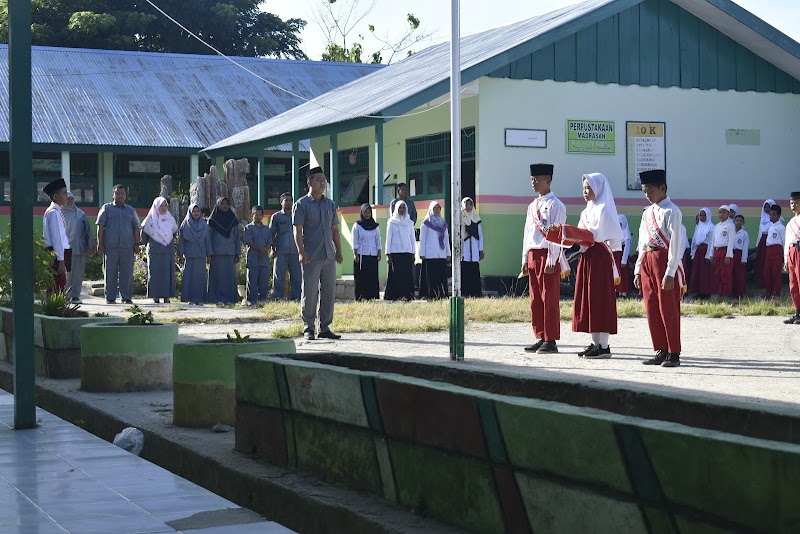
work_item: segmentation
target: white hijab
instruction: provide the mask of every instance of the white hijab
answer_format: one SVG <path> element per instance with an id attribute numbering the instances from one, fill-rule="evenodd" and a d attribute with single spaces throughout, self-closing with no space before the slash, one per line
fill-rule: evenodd
<path id="1" fill-rule="evenodd" d="M 172 214 L 168 211 L 164 214 L 159 213 L 160 207 L 168 202 L 166 199 L 159 196 L 154 200 L 150 209 L 141 227 L 150 238 L 164 246 L 167 246 L 173 242 L 173 236 L 178 230 L 178 226 Z"/>
<path id="2" fill-rule="evenodd" d="M 389 219 L 387 223 L 387 243 L 391 232 L 393 241 L 396 239 L 401 243 L 404 250 L 414 250 L 415 246 L 414 227 L 414 223 L 409 216 L 407 206 L 405 202 L 401 200 L 396 202 L 394 211 Z M 406 208 L 403 215 L 398 214 L 400 205 Z"/>
<path id="3" fill-rule="evenodd" d="M 692 240 L 693 248 L 705 243 L 709 234 L 713 232 L 714 226 L 711 216 L 711 209 L 705 207 L 699 210 L 706 213 L 706 222 L 698 222 L 694 231 Z"/>
<path id="4" fill-rule="evenodd" d="M 759 229 L 759 239 L 760 241 L 760 236 L 767 233 L 769 228 L 771 225 L 770 216 L 769 212 L 765 213 L 762 208 L 768 204 L 771 206 L 775 204 L 775 201 L 772 199 L 767 199 L 762 205 L 761 215 Z"/>
<path id="5" fill-rule="evenodd" d="M 587 202 L 587 206 L 583 212 L 581 219 L 584 227 L 592 232 L 596 242 L 602 242 L 609 241 L 612 247 L 621 245 L 623 236 L 615 203 L 611 189 L 606 177 L 600 173 L 583 174 L 582 179 L 586 179 L 589 186 L 595 194 L 595 199 Z"/>
<path id="6" fill-rule="evenodd" d="M 627 218 L 624 214 L 619 214 L 618 217 L 621 230 L 622 234 L 622 240 L 623 244 L 627 242 L 632 240 L 632 235 L 629 228 L 629 224 Z"/>

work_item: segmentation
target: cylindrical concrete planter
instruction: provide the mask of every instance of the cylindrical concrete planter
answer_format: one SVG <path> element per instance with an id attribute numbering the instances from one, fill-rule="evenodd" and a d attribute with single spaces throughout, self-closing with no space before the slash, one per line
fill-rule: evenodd
<path id="1" fill-rule="evenodd" d="M 81 388 L 86 391 L 109 392 L 142 391 L 162 389 L 170 389 L 172 385 L 172 357 L 173 347 L 178 338 L 178 325 L 174 323 L 143 325 L 109 324 L 94 324 L 81 326 Z"/>
<path id="2" fill-rule="evenodd" d="M 296 353 L 294 340 L 273 339 L 275 340 L 254 340 L 243 343 L 234 343 L 219 340 L 180 342 L 175 344 L 173 355 L 173 404 L 174 424 L 186 427 L 207 427 L 219 423 L 233 425 L 235 418 L 235 360 L 238 355 L 259 353 L 280 354 Z"/>

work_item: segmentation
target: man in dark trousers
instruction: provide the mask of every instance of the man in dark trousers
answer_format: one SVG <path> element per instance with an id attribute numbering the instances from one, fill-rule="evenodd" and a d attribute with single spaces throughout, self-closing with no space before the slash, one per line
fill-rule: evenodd
<path id="1" fill-rule="evenodd" d="M 112 304 L 116 301 L 118 290 L 124 304 L 132 304 L 134 254 L 138 253 L 140 249 L 140 222 L 135 210 L 132 206 L 126 204 L 127 190 L 124 185 L 118 184 L 113 187 L 113 202 L 103 205 L 98 214 L 96 223 L 98 228 L 97 233 L 98 253 L 103 254 L 105 269 L 105 288 L 106 302 Z"/>
<path id="2" fill-rule="evenodd" d="M 63 292 L 66 288 L 67 272 L 71 270 L 71 250 L 66 231 L 66 225 L 60 207 L 67 202 L 67 186 L 64 179 L 59 179 L 49 183 L 43 188 L 43 192 L 50 197 L 51 203 L 44 215 L 43 234 L 45 246 L 48 250 L 53 252 L 55 256 L 53 265 L 54 269 L 54 290 Z"/>

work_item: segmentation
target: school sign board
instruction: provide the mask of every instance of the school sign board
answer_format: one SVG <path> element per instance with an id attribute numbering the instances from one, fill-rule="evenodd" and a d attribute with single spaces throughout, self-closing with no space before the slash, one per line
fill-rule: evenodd
<path id="1" fill-rule="evenodd" d="M 611 121 L 601 121 L 575 120 L 569 119 L 567 122 L 567 153 L 602 154 L 612 155 L 615 154 L 615 122 Z"/>
<path id="2" fill-rule="evenodd" d="M 639 173 L 649 170 L 658 169 L 666 170 L 665 129 L 665 122 L 626 122 L 627 136 L 627 190 L 637 190 L 641 188 L 641 183 L 639 179 Z"/>

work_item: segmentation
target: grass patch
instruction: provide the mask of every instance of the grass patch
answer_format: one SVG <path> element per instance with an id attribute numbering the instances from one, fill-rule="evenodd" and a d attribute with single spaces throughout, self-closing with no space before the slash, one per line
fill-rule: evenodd
<path id="1" fill-rule="evenodd" d="M 301 337 L 303 333 L 303 324 L 294 324 L 289 326 L 279 328 L 272 332 L 272 337 L 279 339 L 289 339 L 294 338 Z"/>
<path id="2" fill-rule="evenodd" d="M 288 301 L 270 301 L 262 306 L 254 309 L 261 313 L 265 320 L 278 320 L 285 319 L 296 320 L 300 315 L 300 306 L 298 302 Z M 343 305 L 337 302 L 336 308 L 337 310 Z"/>

